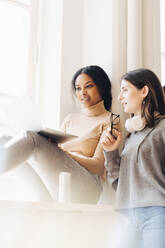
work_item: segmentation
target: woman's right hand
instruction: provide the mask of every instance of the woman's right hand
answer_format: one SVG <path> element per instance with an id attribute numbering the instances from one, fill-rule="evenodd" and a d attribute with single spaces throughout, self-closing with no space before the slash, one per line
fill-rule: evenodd
<path id="1" fill-rule="evenodd" d="M 117 149 L 118 149 L 119 146 L 121 142 L 122 137 L 121 132 L 117 131 L 118 130 L 114 130 L 114 132 L 115 138 L 110 132 L 110 128 L 109 128 L 105 130 L 103 134 L 101 139 L 101 143 L 103 147 L 104 150 L 107 151 L 113 151 Z"/>

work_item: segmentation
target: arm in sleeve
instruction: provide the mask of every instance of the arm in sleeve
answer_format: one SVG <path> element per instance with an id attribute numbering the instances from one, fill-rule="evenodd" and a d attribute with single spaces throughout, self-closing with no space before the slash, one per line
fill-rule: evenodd
<path id="1" fill-rule="evenodd" d="M 105 166 L 107 173 L 107 179 L 108 183 L 110 183 L 114 189 L 115 190 L 116 190 L 118 182 L 120 166 L 120 158 L 119 151 L 117 150 L 109 152 L 104 151 L 105 162 Z"/>
<path id="2" fill-rule="evenodd" d="M 103 150 L 101 145 L 100 142 L 99 142 L 96 148 L 93 156 L 92 157 L 88 157 L 83 155 L 76 152 L 65 152 L 71 157 L 80 164 L 88 170 L 93 174 L 96 174 L 101 176 L 103 173 L 105 168 L 104 167 L 104 161 Z"/>
<path id="3" fill-rule="evenodd" d="M 95 150 L 92 156 L 87 156 L 81 153 L 77 152 L 69 151 L 71 149 L 68 149 L 82 142 L 83 139 L 84 141 L 84 137 L 80 137 L 72 141 L 65 144 L 64 145 L 63 147 L 65 152 L 76 161 L 92 173 L 92 174 L 103 175 L 105 169 L 104 164 L 104 159 L 103 150 L 100 139 L 103 132 L 107 126 L 108 125 L 104 124 L 100 126 L 99 131 L 99 135 L 98 142 L 95 148 Z M 88 136 L 87 137 L 88 139 Z"/>

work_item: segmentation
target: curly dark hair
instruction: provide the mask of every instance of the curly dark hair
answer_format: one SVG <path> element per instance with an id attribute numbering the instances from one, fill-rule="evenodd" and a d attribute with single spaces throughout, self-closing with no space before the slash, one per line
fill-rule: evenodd
<path id="1" fill-rule="evenodd" d="M 111 82 L 106 72 L 100 67 L 96 65 L 89 65 L 91 66 L 87 66 L 80 69 L 75 73 L 72 79 L 72 89 L 75 93 L 75 82 L 77 78 L 80 74 L 85 74 L 89 76 L 93 80 L 97 87 L 102 98 L 104 102 L 105 109 L 109 111 L 110 111 L 112 103 L 111 85 Z"/>

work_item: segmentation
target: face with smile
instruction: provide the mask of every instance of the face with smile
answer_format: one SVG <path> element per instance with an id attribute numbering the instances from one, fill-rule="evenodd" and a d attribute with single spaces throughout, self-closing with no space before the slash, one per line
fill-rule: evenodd
<path id="1" fill-rule="evenodd" d="M 128 81 L 124 80 L 122 80 L 120 89 L 120 93 L 118 97 L 123 107 L 125 112 L 131 114 L 137 115 L 141 115 L 141 108 L 144 98 L 147 96 L 148 92 L 148 88 L 149 87 L 145 86 L 141 89 L 136 88 L 135 86 Z"/>
<path id="2" fill-rule="evenodd" d="M 102 101 L 102 98 L 98 89 L 96 85 L 92 79 L 92 78 L 88 76 L 89 75 L 83 73 L 78 76 L 75 82 L 75 87 L 76 95 L 78 99 L 84 107 L 89 107 L 96 104 L 101 101 Z"/>

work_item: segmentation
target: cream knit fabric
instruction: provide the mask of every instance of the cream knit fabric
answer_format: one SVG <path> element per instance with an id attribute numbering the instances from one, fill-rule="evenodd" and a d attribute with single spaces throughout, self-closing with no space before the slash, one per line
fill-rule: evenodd
<path id="1" fill-rule="evenodd" d="M 95 174 L 95 168 L 99 167 L 104 165 L 104 159 L 102 147 L 100 143 L 100 138 L 103 132 L 110 124 L 110 112 L 105 110 L 103 101 L 102 101 L 88 108 L 82 108 L 82 113 L 77 113 L 69 114 L 64 120 L 61 128 L 64 132 L 73 134 L 78 136 L 78 138 L 73 140 L 66 143 L 61 146 L 63 150 L 64 150 L 73 158 L 79 163 L 86 168 Z"/>

